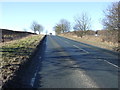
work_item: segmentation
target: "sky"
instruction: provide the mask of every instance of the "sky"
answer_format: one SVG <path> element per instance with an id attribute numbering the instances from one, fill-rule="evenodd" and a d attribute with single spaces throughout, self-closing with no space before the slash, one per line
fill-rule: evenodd
<path id="1" fill-rule="evenodd" d="M 9 29 L 19 31 L 24 31 L 26 28 L 26 30 L 31 32 L 32 31 L 30 28 L 31 25 L 33 21 L 35 21 L 42 25 L 44 28 L 44 32 L 42 33 L 46 33 L 46 31 L 49 33 L 54 33 L 53 28 L 61 19 L 65 19 L 71 22 L 71 26 L 73 27 L 75 23 L 74 18 L 76 16 L 82 15 L 80 14 L 84 12 L 91 18 L 91 29 L 94 30 L 101 30 L 103 27 L 101 21 L 104 17 L 103 9 L 104 11 L 110 4 L 111 6 L 111 2 L 0 2 L 0 28 Z M 72 28 L 71 29 L 72 31 Z"/>

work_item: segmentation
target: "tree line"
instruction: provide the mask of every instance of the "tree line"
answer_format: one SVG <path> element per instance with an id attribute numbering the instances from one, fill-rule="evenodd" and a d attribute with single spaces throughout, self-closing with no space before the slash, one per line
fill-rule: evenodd
<path id="1" fill-rule="evenodd" d="M 40 34 L 44 29 L 42 25 L 37 23 L 38 22 L 34 21 L 33 22 L 30 28 L 34 31 L 34 33 L 38 32 Z"/>
<path id="2" fill-rule="evenodd" d="M 112 6 L 109 6 L 106 10 L 102 11 L 104 12 L 104 16 L 105 16 L 102 21 L 103 27 L 104 25 L 103 29 L 106 30 L 108 30 L 112 32 L 114 30 L 120 30 L 120 2 L 115 2 L 110 5 Z M 92 17 L 88 16 L 88 14 L 83 12 L 81 15 L 75 17 L 74 19 L 75 23 L 74 21 L 74 25 L 73 27 L 74 31 L 80 31 L 80 33 L 76 33 L 81 37 L 86 34 L 87 31 L 90 30 L 91 26 L 91 18 Z M 54 30 L 56 33 L 57 34 L 63 33 L 65 32 L 69 32 L 71 27 L 70 24 L 70 22 L 64 19 L 61 19 L 59 23 L 55 25 Z"/>
<path id="3" fill-rule="evenodd" d="M 73 30 L 76 31 L 80 31 L 82 32 L 78 33 L 81 38 L 84 34 L 85 36 L 86 31 L 89 30 L 90 30 L 91 26 L 91 19 L 90 15 L 89 17 L 87 13 L 83 12 L 81 15 L 74 17 L 74 25 L 75 26 L 71 27 L 71 23 L 67 20 L 65 19 L 61 19 L 53 28 L 56 34 L 56 35 L 67 32 L 70 32 L 71 28 L 75 29 Z M 105 16 L 102 21 L 102 23 L 104 27 L 103 29 L 106 30 L 111 30 L 109 31 L 116 30 L 120 30 L 120 2 L 115 2 L 110 5 L 112 6 L 110 6 L 104 11 L 102 12 L 104 12 L 104 16 Z M 43 31 L 43 28 L 44 30 L 43 26 L 34 21 L 31 26 L 31 29 L 36 33 L 38 30 L 39 34 Z"/>

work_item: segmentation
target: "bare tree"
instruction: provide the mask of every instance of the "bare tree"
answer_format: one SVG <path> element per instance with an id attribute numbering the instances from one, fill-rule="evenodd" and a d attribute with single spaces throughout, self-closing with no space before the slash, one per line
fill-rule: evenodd
<path id="1" fill-rule="evenodd" d="M 83 13 L 79 16 L 75 17 L 75 26 L 72 28 L 76 31 L 80 30 L 80 36 L 82 37 L 85 33 L 86 31 L 90 29 L 91 23 L 90 25 L 91 19 L 91 18 L 86 15 L 88 14 L 85 13 Z"/>
<path id="2" fill-rule="evenodd" d="M 56 34 L 57 35 L 61 33 L 62 32 L 62 28 L 61 25 L 57 24 L 54 28 L 54 30 Z"/>
<path id="3" fill-rule="evenodd" d="M 119 9 L 120 5 L 119 7 L 120 4 L 117 3 L 119 2 L 115 2 L 110 5 L 112 6 L 110 6 L 104 11 L 105 17 L 102 22 L 103 22 L 104 28 L 107 30 L 118 30 L 119 19 L 118 15 L 119 13 Z"/>
<path id="4" fill-rule="evenodd" d="M 39 34 L 43 31 L 44 27 L 43 26 L 39 24 L 38 26 L 38 30 Z"/>
<path id="5" fill-rule="evenodd" d="M 56 34 L 64 33 L 65 32 L 69 32 L 71 27 L 70 24 L 70 22 L 65 19 L 61 19 L 59 23 L 55 25 L 57 26 L 54 27 L 54 31 L 56 32 Z"/>
<path id="6" fill-rule="evenodd" d="M 70 31 L 70 26 L 71 28 L 70 23 L 70 22 L 65 19 L 62 19 L 61 18 L 60 23 L 62 30 L 63 33 L 66 32 Z"/>
<path id="7" fill-rule="evenodd" d="M 34 31 L 35 34 L 37 30 L 37 26 L 39 24 L 35 21 L 34 20 L 30 28 Z"/>
<path id="8" fill-rule="evenodd" d="M 35 34 L 38 30 L 39 34 L 43 31 L 43 26 L 39 24 L 35 21 L 34 20 L 31 26 L 31 28 L 34 32 Z"/>

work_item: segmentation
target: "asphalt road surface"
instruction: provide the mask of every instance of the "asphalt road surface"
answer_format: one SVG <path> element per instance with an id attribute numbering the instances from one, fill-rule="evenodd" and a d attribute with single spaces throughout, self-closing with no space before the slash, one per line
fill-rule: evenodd
<path id="1" fill-rule="evenodd" d="M 118 68 L 119 70 L 118 61 L 118 54 L 111 51 L 106 50 L 82 43 L 67 39 L 62 37 L 49 35 L 51 36 L 47 36 L 45 41 L 44 42 L 42 50 L 43 49 L 42 55 L 40 51 L 35 57 L 35 62 L 33 63 L 36 63 L 35 68 L 34 74 L 29 82 L 30 82 L 30 85 L 35 88 L 118 88 Z"/>

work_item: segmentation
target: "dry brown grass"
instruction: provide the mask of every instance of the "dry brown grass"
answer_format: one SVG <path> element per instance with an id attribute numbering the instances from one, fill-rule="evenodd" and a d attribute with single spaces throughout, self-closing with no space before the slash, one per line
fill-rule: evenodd
<path id="1" fill-rule="evenodd" d="M 118 47 L 118 43 L 109 42 L 105 41 L 103 41 L 102 36 L 100 36 L 88 35 L 81 37 L 83 38 L 79 37 L 75 36 L 77 35 L 65 34 L 61 34 L 60 36 L 74 40 L 88 44 L 102 48 L 104 48 L 110 50 L 114 50 L 115 47 Z"/>

